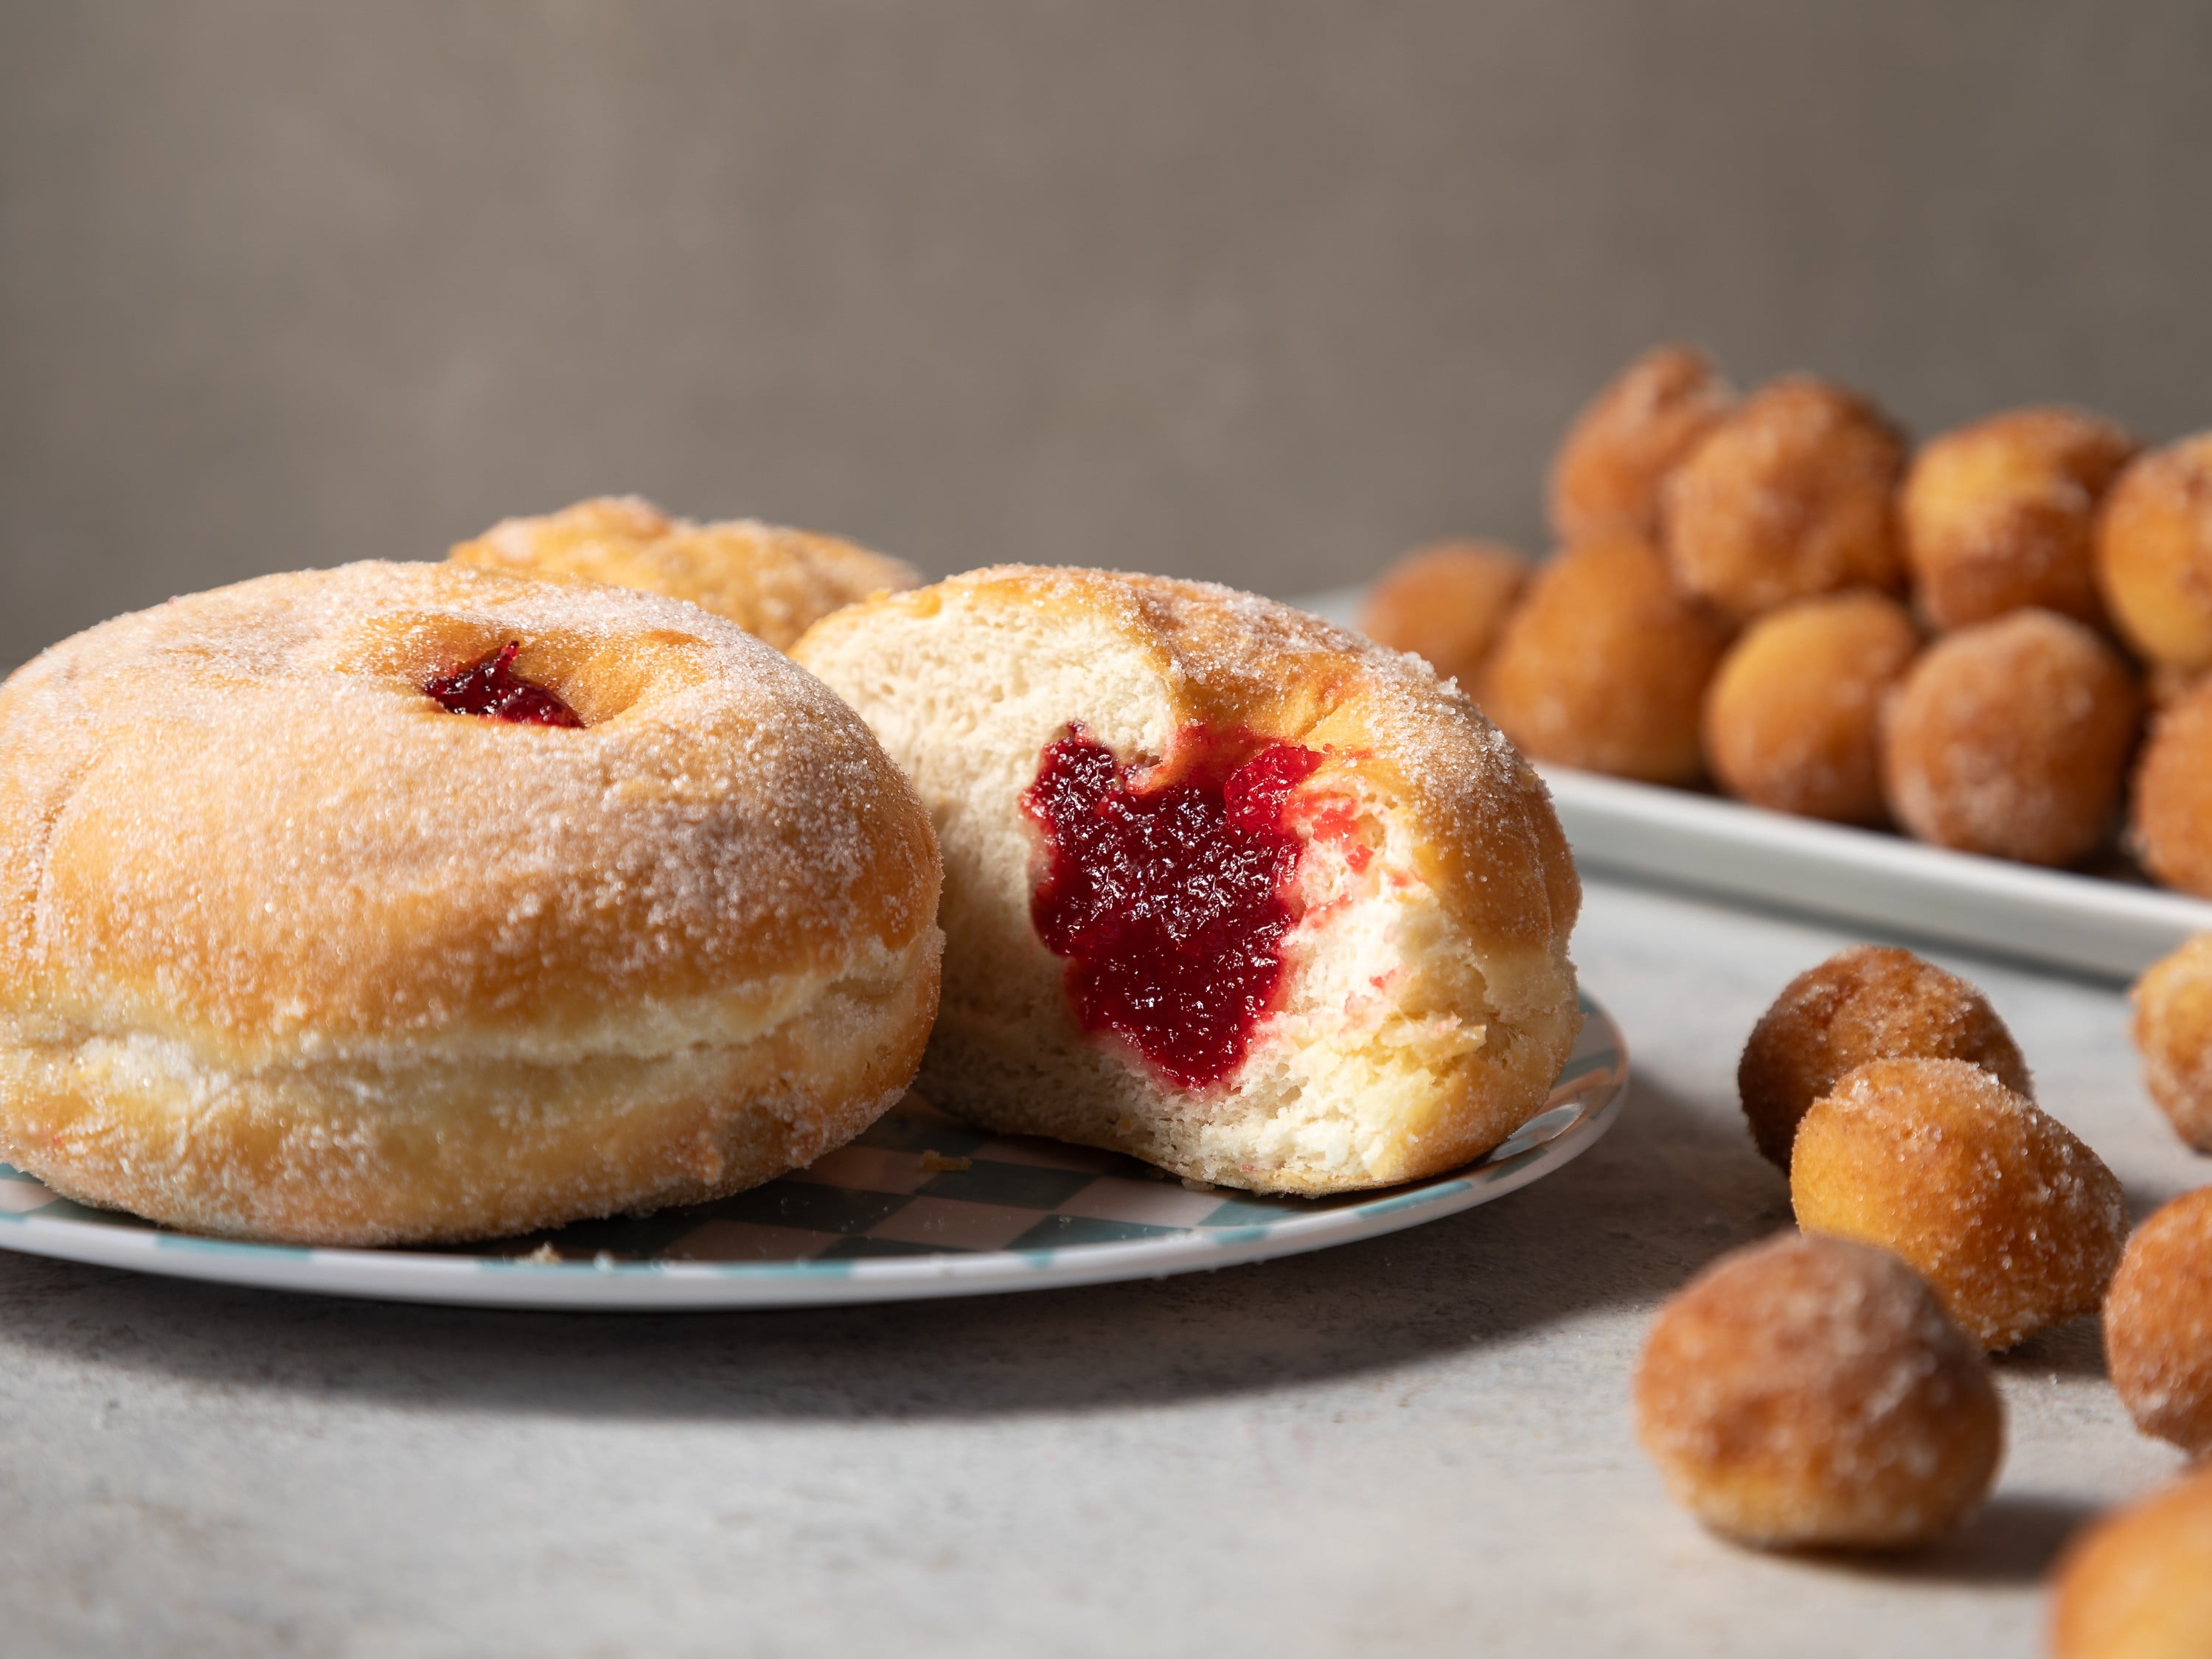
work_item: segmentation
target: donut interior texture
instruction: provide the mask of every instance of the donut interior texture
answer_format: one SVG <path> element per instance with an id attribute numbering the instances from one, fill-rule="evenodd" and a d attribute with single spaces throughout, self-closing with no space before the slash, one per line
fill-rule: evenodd
<path id="1" fill-rule="evenodd" d="M 916 1068 L 938 998 L 939 862 L 920 803 L 857 717 L 821 684 L 739 629 L 684 603 L 586 582 L 529 580 L 451 565 L 371 563 L 255 580 L 114 620 L 52 647 L 0 686 L 0 1155 L 70 1197 L 209 1234 L 349 1245 L 482 1237 L 730 1194 L 805 1164 L 858 1133 L 898 1098 Z M 514 673 L 575 714 L 575 730 L 449 712 L 422 689 L 463 665 L 511 659 Z"/>
<path id="2" fill-rule="evenodd" d="M 914 782 L 934 822 L 945 864 L 944 996 L 920 1085 L 933 1101 L 985 1126 L 1127 1152 L 1188 1177 L 1261 1192 L 1322 1193 L 1401 1182 L 1458 1166 L 1495 1146 L 1540 1109 L 1581 1024 L 1568 941 L 1581 895 L 1568 850 L 1542 783 L 1469 701 L 1419 662 L 1286 607 L 1213 586 L 1092 571 L 1012 567 L 984 570 L 842 611 L 811 629 L 793 654 L 858 708 Z M 1278 823 L 1291 839 L 1278 978 L 1234 1057 L 1216 1076 L 1180 1075 L 1082 1000 L 1078 963 L 1047 945 L 1039 929 L 1060 857 L 1036 803 L 1054 761 L 1088 744 L 1110 750 L 1126 793 L 1099 809 L 1120 811 L 1192 776 L 1192 754 L 1292 761 Z"/>

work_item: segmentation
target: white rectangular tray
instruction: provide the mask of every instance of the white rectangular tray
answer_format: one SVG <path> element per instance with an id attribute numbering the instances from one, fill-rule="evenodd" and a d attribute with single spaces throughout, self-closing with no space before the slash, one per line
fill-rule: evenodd
<path id="1" fill-rule="evenodd" d="M 1929 847 L 1899 836 L 1789 817 L 1719 798 L 1549 766 L 1541 767 L 1578 863 L 1585 870 L 1653 880 L 2028 959 L 2102 977 L 2130 979 L 2194 933 L 2212 931 L 2212 904 L 2125 880 L 2052 871 Z M 1297 603 L 1344 625 L 1355 626 L 1362 589 L 1346 588 L 1310 596 Z"/>

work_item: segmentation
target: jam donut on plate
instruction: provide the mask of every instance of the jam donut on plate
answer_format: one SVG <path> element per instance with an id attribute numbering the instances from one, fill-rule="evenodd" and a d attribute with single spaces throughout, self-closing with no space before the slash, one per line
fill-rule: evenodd
<path id="1" fill-rule="evenodd" d="M 252 580 L 112 621 L 51 648 L 0 687 L 0 1156 L 71 1197 L 199 1231 L 263 1240 L 355 1244 L 479 1237 L 730 1194 L 803 1164 L 860 1132 L 901 1095 L 917 1065 L 937 1000 L 939 859 L 920 803 L 859 719 L 824 688 L 757 640 L 690 605 L 596 584 L 527 580 L 452 565 L 363 564 Z"/>
<path id="2" fill-rule="evenodd" d="M 933 1101 L 989 1127 L 1125 1151 L 1188 1177 L 1258 1191 L 1322 1193 L 1404 1182 L 1455 1167 L 1492 1148 L 1540 1109 L 1581 1020 L 1566 948 L 1580 887 L 1542 783 L 1468 700 L 1421 663 L 1287 607 L 1210 585 L 1086 570 L 1007 567 L 871 601 L 817 623 L 793 655 L 854 703 L 914 781 L 934 822 L 946 862 L 945 1000 L 921 1083 Z"/>

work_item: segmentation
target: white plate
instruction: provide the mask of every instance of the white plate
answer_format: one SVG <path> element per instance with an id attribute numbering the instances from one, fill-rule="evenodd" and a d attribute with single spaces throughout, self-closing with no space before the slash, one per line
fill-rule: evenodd
<path id="1" fill-rule="evenodd" d="M 1698 888 L 1706 891 L 2013 956 L 2104 977 L 2130 979 L 2196 933 L 2212 931 L 2212 904 L 2128 879 L 2053 871 L 1930 847 L 1896 836 L 1795 817 L 1706 795 L 1546 765 L 1542 768 L 1579 866 Z M 1356 627 L 1364 589 L 1351 586 L 1308 596 L 1296 603 L 1346 626 Z"/>
<path id="2" fill-rule="evenodd" d="M 450 1304 L 631 1310 L 785 1306 L 868 1302 L 1097 1284 L 1256 1261 L 1389 1233 L 1495 1200 L 1559 1169 L 1592 1145 L 1613 1122 L 1625 1096 L 1628 1062 L 1618 1027 L 1585 995 L 1585 1026 L 1541 1113 L 1483 1160 L 1452 1174 L 1401 1188 L 1328 1200 L 1266 1198 L 1206 1187 L 1194 1190 L 1133 1159 L 1054 1142 L 985 1135 L 911 1097 L 857 1140 L 801 1172 L 728 1200 L 646 1217 L 592 1222 L 468 1251 L 309 1249 L 233 1243 L 169 1231 L 122 1213 L 93 1210 L 58 1197 L 33 1177 L 0 1164 L 0 1248 L 189 1279 L 337 1295 Z"/>

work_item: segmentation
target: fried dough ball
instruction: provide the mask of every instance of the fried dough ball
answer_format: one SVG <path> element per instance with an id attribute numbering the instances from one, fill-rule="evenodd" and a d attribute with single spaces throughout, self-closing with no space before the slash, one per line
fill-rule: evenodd
<path id="1" fill-rule="evenodd" d="M 1659 495 L 1665 477 L 1729 409 L 1735 392 L 1702 351 L 1671 343 L 1653 349 L 1632 361 L 1579 412 L 1562 440 L 1551 467 L 1548 497 L 1550 524 L 1563 544 L 1620 534 L 1655 540 L 1659 528 Z"/>
<path id="2" fill-rule="evenodd" d="M 1646 1343 L 1634 1383 L 1637 1434 L 1676 1498 L 1712 1530 L 1743 1542 L 1771 1547 L 1893 1548 L 1923 1543 L 1954 1527 L 1987 1492 L 2002 1451 L 2003 1413 L 1986 1361 L 1919 1279 L 1891 1253 L 1841 1240 L 1789 1233 L 1732 1253 L 1709 1267 L 1663 1307 Z"/>
<path id="3" fill-rule="evenodd" d="M 2161 883 L 2203 896 L 2212 897 L 2212 678 L 2192 687 L 2155 717 L 2136 773 L 2131 823 L 2132 839 L 2147 870 Z"/>
<path id="4" fill-rule="evenodd" d="M 1961 1060 L 1915 1058 L 1874 1060 L 1851 1072 L 1805 1114 L 1792 1147 L 1791 1198 L 1800 1226 L 1891 1249 L 1924 1276 L 1963 1328 L 1990 1350 L 2008 1347 L 2045 1327 L 2096 1310 L 2124 1248 L 2126 1219 L 2120 1184 L 2096 1154 L 2054 1119 L 1978 1066 Z"/>
<path id="5" fill-rule="evenodd" d="M 1509 619 L 1479 682 L 1475 700 L 1514 743 L 1531 757 L 1658 783 L 1687 783 L 1702 775 L 1698 715 L 1705 687 L 1727 643 L 1728 631 L 1721 619 L 1674 590 L 1659 553 L 1641 540 L 1618 538 L 1585 543 L 1556 555 L 1534 574 L 1526 599 Z"/>
<path id="6" fill-rule="evenodd" d="M 1903 1058 L 1950 1058 L 1978 1065 L 2019 1095 L 2033 1098 L 2030 1073 L 2009 1031 L 1981 993 L 1972 984 L 1903 949 L 1862 945 L 1839 952 L 1790 981 L 1755 1026 L 1739 1063 L 1738 1085 L 1742 1106 L 1759 1152 L 1786 1173 L 1800 1121 L 1815 1100 L 1830 1092 L 1844 1075 L 1872 1060 Z"/>
<path id="7" fill-rule="evenodd" d="M 2204 1659 L 2212 1631 L 2212 1470 L 2205 1470 L 2103 1519 L 2069 1547 L 2056 1570 L 2048 1650 L 2053 1659 Z"/>
<path id="8" fill-rule="evenodd" d="M 1879 714 L 1882 696 L 1909 665 L 1920 644 L 1919 632 L 1902 605 L 1880 593 L 1860 592 L 1803 600 L 1765 615 L 1747 630 L 1723 660 L 1705 697 L 1703 723 L 1707 760 L 1717 781 L 1733 796 L 1773 810 L 1844 823 L 1875 825 L 1887 821 L 1880 777 Z"/>
<path id="9" fill-rule="evenodd" d="M 2112 1381 L 2140 1430 L 2179 1446 L 2194 1459 L 2212 1458 L 2212 1188 L 2203 1188 L 2167 1203 L 2148 1218 L 2130 1240 L 2105 1304 L 2104 1318 L 2106 1355 Z"/>
<path id="10" fill-rule="evenodd" d="M 1892 499 L 1905 459 L 1904 441 L 1872 405 L 1842 388 L 1810 376 L 1792 376 L 1769 384 L 1717 424 L 1668 477 L 1662 493 L 1663 543 L 1678 584 L 1741 623 L 1793 600 L 1861 586 L 1896 592 L 1905 586 Z"/>
<path id="11" fill-rule="evenodd" d="M 2072 408 L 2039 407 L 2005 412 L 1954 430 L 1928 443 L 1913 460 L 1899 501 L 1900 528 L 1918 609 L 1940 630 L 1966 626 L 2031 605 L 2100 626 L 2106 615 L 2095 580 L 2096 510 L 2112 482 L 2139 447 L 2130 434 L 2111 422 Z"/>
<path id="12" fill-rule="evenodd" d="M 2106 838 L 2118 805 L 2127 763 L 2142 720 L 2142 695 L 2126 661 L 2093 629 L 2050 611 L 2027 609 L 1943 636 L 1924 652 L 1886 700 L 1882 720 L 1883 773 L 1891 810 L 1912 836 L 1937 845 L 2045 866 L 2068 866 L 2095 848 Z"/>
<path id="13" fill-rule="evenodd" d="M 1497 544 L 1475 539 L 1437 542 L 1413 550 L 1392 566 L 1370 589 L 1359 623 L 1360 630 L 1378 643 L 1422 656 L 1442 676 L 1471 686 L 1528 580 L 1528 564 L 1516 551 Z"/>
<path id="14" fill-rule="evenodd" d="M 2197 935 L 2147 970 L 2133 988 L 2133 1040 L 2142 1059 L 2145 1087 L 2184 1141 L 2199 1152 L 2212 1152 L 2212 933 Z"/>
<path id="15" fill-rule="evenodd" d="M 2141 455 L 2123 472 L 2108 495 L 2098 530 L 2098 575 L 2106 605 L 2123 634 L 2146 659 L 2188 671 L 2212 667 L 2212 431 L 2190 436 Z"/>

